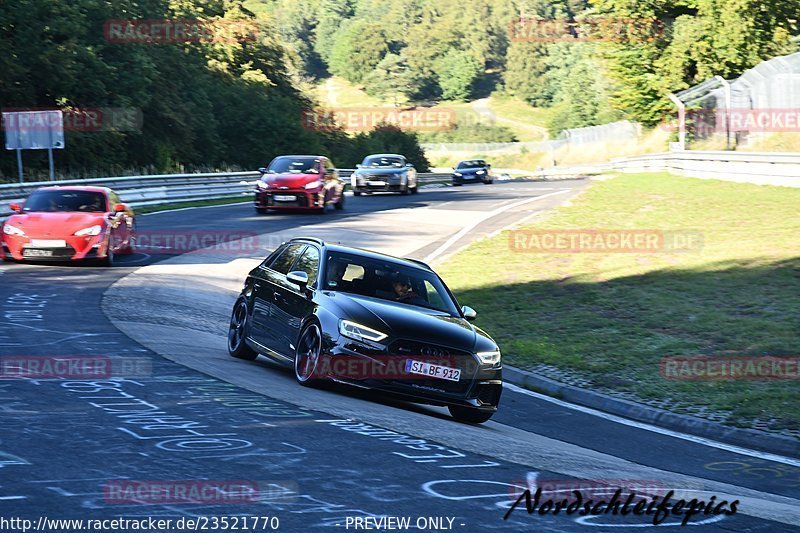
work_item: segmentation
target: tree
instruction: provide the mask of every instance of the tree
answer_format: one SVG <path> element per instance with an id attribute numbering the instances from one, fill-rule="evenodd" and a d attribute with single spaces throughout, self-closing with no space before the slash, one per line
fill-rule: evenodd
<path id="1" fill-rule="evenodd" d="M 414 77 L 408 66 L 405 58 L 398 54 L 388 53 L 378 64 L 374 70 L 367 75 L 364 81 L 367 92 L 390 100 L 396 105 L 401 101 L 406 100 L 411 97 L 415 90 Z"/>
<path id="2" fill-rule="evenodd" d="M 386 36 L 381 26 L 377 23 L 365 20 L 355 20 L 345 25 L 334 36 L 334 43 L 330 53 L 328 62 L 330 71 L 354 83 L 360 83 L 380 62 L 389 51 Z"/>
<path id="3" fill-rule="evenodd" d="M 506 66 L 503 75 L 504 84 L 508 93 L 535 106 L 549 106 L 552 101 L 552 88 L 548 86 L 547 81 L 544 77 L 548 70 L 548 47 L 545 43 L 523 42 L 513 42 L 508 48 L 506 58 Z"/>
<path id="4" fill-rule="evenodd" d="M 483 72 L 483 65 L 469 53 L 456 50 L 452 50 L 434 64 L 434 70 L 437 76 L 438 85 L 441 89 L 442 98 L 448 100 L 466 100 L 471 94 L 473 84 Z"/>

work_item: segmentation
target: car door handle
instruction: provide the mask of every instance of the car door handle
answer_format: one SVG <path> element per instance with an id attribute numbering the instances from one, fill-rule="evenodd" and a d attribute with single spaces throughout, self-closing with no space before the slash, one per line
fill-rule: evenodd
<path id="1" fill-rule="evenodd" d="M 281 300 L 281 294 L 278 292 L 274 292 L 273 294 L 274 300 L 279 301 L 277 300 Z"/>
<path id="2" fill-rule="evenodd" d="M 261 284 L 257 283 L 254 283 L 254 286 L 256 289 L 261 288 Z"/>

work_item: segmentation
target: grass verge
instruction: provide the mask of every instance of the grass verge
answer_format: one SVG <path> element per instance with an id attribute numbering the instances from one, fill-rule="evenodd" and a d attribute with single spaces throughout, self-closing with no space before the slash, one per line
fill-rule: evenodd
<path id="1" fill-rule="evenodd" d="M 591 387 L 628 393 L 646 402 L 681 412 L 700 414 L 728 424 L 782 430 L 800 430 L 800 388 L 797 381 L 676 381 L 662 378 L 659 363 L 668 356 L 797 356 L 800 343 L 800 218 L 797 214 L 800 190 L 678 177 L 665 174 L 626 175 L 595 183 L 574 200 L 524 229 L 553 230 L 576 229 L 614 229 L 701 230 L 704 244 L 699 251 L 679 253 L 522 253 L 511 250 L 509 231 L 477 243 L 450 259 L 439 269 L 462 303 L 479 311 L 478 323 L 499 341 L 506 363 L 524 368 L 549 368 L 589 382 Z"/>

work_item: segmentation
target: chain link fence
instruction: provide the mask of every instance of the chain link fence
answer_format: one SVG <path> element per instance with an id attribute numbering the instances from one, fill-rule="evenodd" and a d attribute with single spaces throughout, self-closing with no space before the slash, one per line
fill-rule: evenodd
<path id="1" fill-rule="evenodd" d="M 746 71 L 737 79 L 725 80 L 718 76 L 675 94 L 687 107 L 686 127 L 693 140 L 705 140 L 715 137 L 728 137 L 728 146 L 744 144 L 762 138 L 766 135 L 779 132 L 800 132 L 800 52 L 770 59 Z"/>

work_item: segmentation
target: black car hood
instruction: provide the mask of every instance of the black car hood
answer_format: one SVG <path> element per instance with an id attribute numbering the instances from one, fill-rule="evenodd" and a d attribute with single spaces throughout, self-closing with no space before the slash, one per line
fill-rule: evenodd
<path id="1" fill-rule="evenodd" d="M 412 339 L 470 352 L 490 350 L 497 346 L 486 334 L 462 318 L 454 317 L 422 308 L 385 300 L 340 292 L 325 292 L 341 311 L 340 317 L 359 323 L 387 334 L 393 339 Z"/>
<path id="2" fill-rule="evenodd" d="M 474 174 L 481 170 L 485 171 L 486 170 L 485 166 L 480 168 L 461 169 L 457 169 L 454 171 L 463 174 Z"/>

